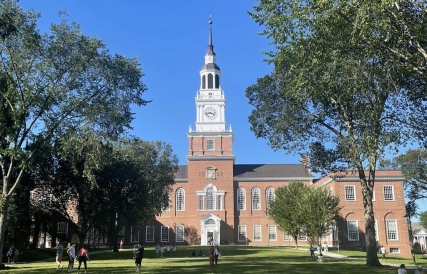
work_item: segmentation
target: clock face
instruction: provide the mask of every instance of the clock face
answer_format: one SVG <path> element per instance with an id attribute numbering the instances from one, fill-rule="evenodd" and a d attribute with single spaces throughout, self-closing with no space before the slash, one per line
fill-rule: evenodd
<path id="1" fill-rule="evenodd" d="M 211 119 L 215 119 L 217 116 L 217 110 L 213 107 L 210 106 L 210 107 L 205 108 L 204 113 L 204 114 L 207 118 L 213 120 Z"/>

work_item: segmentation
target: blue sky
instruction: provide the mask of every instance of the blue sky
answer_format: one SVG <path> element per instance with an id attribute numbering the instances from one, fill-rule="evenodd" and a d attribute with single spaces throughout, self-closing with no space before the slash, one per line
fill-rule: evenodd
<path id="1" fill-rule="evenodd" d="M 112 54 L 118 53 L 129 57 L 138 56 L 145 75 L 142 80 L 148 88 L 144 99 L 152 101 L 148 106 L 133 109 L 136 114 L 131 133 L 145 140 L 161 140 L 172 145 L 174 152 L 178 155 L 180 164 L 187 164 L 186 158 L 188 146 L 186 133 L 190 125 L 195 129 L 196 111 L 194 98 L 199 87 L 199 72 L 204 62 L 204 56 L 207 51 L 209 27 L 208 22 L 211 14 L 213 22 L 213 43 L 217 58 L 217 63 L 222 70 L 221 86 L 224 90 L 227 103 L 226 114 L 227 130 L 231 124 L 235 136 L 233 148 L 237 164 L 252 163 L 299 163 L 300 157 L 294 154 L 287 154 L 283 151 L 273 151 L 264 139 L 256 139 L 250 128 L 248 117 L 252 109 L 245 95 L 245 89 L 255 83 L 257 79 L 271 72 L 273 67 L 264 61 L 266 57 L 262 52 L 272 49 L 266 37 L 257 34 L 262 30 L 247 14 L 258 1 L 245 1 L 241 0 L 225 1 L 182 0 L 178 1 L 167 0 L 145 1 L 134 0 L 118 1 L 92 0 L 64 0 L 46 1 L 20 0 L 19 4 L 26 10 L 31 8 L 41 13 L 38 26 L 42 32 L 47 32 L 51 23 L 59 22 L 58 12 L 66 10 L 70 20 L 78 21 L 84 34 L 97 37 L 103 41 Z M 419 204 L 422 210 L 427 210 L 426 203 L 420 200 Z"/>
<path id="2" fill-rule="evenodd" d="M 51 22 L 59 22 L 58 11 L 66 10 L 70 20 L 76 20 L 80 25 L 84 34 L 97 37 L 103 40 L 110 52 L 122 54 L 129 57 L 138 56 L 145 75 L 142 80 L 148 88 L 144 99 L 153 100 L 147 107 L 135 108 L 136 115 L 133 124 L 133 134 L 145 140 L 160 140 L 170 143 L 178 156 L 180 164 L 187 164 L 186 159 L 188 145 L 186 133 L 190 125 L 195 129 L 196 111 L 194 98 L 200 83 L 199 72 L 204 63 L 204 56 L 207 50 L 209 29 L 208 21 L 211 14 L 213 21 L 213 42 L 218 64 L 222 70 L 221 86 L 224 90 L 226 99 L 226 116 L 227 130 L 231 124 L 235 137 L 233 148 L 237 163 L 299 163 L 300 157 L 296 155 L 286 155 L 283 151 L 275 152 L 268 146 L 266 140 L 256 138 L 250 130 L 248 117 L 252 109 L 245 95 L 245 89 L 256 82 L 256 79 L 265 75 L 272 71 L 273 67 L 264 62 L 265 56 L 261 51 L 271 49 L 266 38 L 257 34 L 261 29 L 250 17 L 247 13 L 256 2 L 252 1 L 143 1 L 129 0 L 125 1 L 71 0 L 42 1 L 22 0 L 18 3 L 26 9 L 31 8 L 42 13 L 38 24 L 41 31 L 46 32 Z"/>

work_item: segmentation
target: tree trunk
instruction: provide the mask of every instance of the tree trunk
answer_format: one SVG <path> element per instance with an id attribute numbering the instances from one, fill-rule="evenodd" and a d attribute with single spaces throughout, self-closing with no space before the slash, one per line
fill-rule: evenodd
<path id="1" fill-rule="evenodd" d="M 371 266 L 382 266 L 378 259 L 377 253 L 377 249 L 375 235 L 375 221 L 372 201 L 375 175 L 375 170 L 371 167 L 370 167 L 368 180 L 366 178 L 365 171 L 361 168 L 359 168 L 359 177 L 361 181 L 361 185 L 362 191 L 364 209 L 365 229 L 366 256 L 366 265 Z"/>
<path id="2" fill-rule="evenodd" d="M 31 249 L 34 249 L 38 247 L 39 237 L 39 236 L 41 229 L 41 221 L 38 215 L 36 214 L 34 217 L 34 225 L 33 236 L 33 240 L 31 245 Z"/>
<path id="3" fill-rule="evenodd" d="M 7 216 L 9 204 L 9 199 L 7 196 L 3 195 L 2 198 L 2 203 L 0 215 L 0 258 L 3 258 L 2 255 L 4 241 L 6 229 L 7 220 Z M 1 264 L 1 259 L 0 262 Z"/>

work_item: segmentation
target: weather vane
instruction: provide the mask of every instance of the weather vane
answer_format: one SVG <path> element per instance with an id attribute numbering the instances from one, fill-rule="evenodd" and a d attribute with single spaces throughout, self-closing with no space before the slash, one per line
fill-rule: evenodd
<path id="1" fill-rule="evenodd" d="M 210 14 L 210 18 L 209 22 L 210 26 L 213 22 L 212 21 L 212 16 Z"/>

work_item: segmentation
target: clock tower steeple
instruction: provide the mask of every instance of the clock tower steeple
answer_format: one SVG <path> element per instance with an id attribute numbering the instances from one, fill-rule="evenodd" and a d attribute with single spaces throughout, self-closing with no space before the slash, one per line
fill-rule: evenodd
<path id="1" fill-rule="evenodd" d="M 220 69 L 216 62 L 216 57 L 212 40 L 212 19 L 210 21 L 208 49 L 204 58 L 204 64 L 200 71 L 200 87 L 195 98 L 196 106 L 196 127 L 194 131 L 191 126 L 187 135 L 190 142 L 189 155 L 233 155 L 232 150 L 232 142 L 234 135 L 230 126 L 229 130 L 226 130 L 225 113 L 225 108 L 226 102 L 224 92 L 221 88 L 220 82 L 222 74 Z M 225 138 L 227 140 L 224 144 Z"/>

